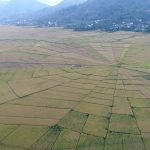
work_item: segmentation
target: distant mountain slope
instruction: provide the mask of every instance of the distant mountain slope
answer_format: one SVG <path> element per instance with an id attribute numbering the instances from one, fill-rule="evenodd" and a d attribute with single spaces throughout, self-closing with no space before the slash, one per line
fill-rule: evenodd
<path id="1" fill-rule="evenodd" d="M 40 10 L 41 11 L 36 12 L 36 14 L 34 14 L 34 17 L 41 18 L 42 17 L 46 18 L 44 17 L 48 16 L 53 13 L 62 9 L 67 8 L 72 6 L 81 4 L 87 1 L 88 0 L 64 0 L 57 5 L 52 7 L 48 7 Z"/>
<path id="2" fill-rule="evenodd" d="M 48 5 L 38 2 L 40 1 L 34 0 L 12 0 L 8 2 L 6 2 L 8 3 L 2 6 L 1 7 L 0 12 L 0 16 L 5 16 L 5 17 L 17 15 L 17 14 L 19 15 L 28 13 L 32 13 L 39 10 L 44 8 L 47 7 L 48 7 Z"/>
<path id="3" fill-rule="evenodd" d="M 37 0 L 12 0 L 6 3 L 5 1 L 5 5 L 1 5 L 1 3 L 4 3 L 3 0 L 0 0 L 0 23 L 7 24 L 18 24 L 20 25 L 27 24 L 29 25 L 38 20 L 44 20 L 42 19 L 57 11 L 61 10 L 61 9 L 69 7 L 74 5 L 78 5 L 88 0 L 64 0 L 57 5 L 55 6 L 51 6 L 41 3 Z"/>
<path id="4" fill-rule="evenodd" d="M 61 8 L 66 8 L 70 6 L 77 5 L 85 2 L 86 1 L 88 0 L 63 0 L 61 3 L 54 7 L 56 8 L 63 9 Z"/>
<path id="5" fill-rule="evenodd" d="M 66 28 L 69 28 L 80 31 L 89 30 L 95 30 L 99 29 L 105 31 L 113 31 L 124 30 L 131 31 L 150 32 L 150 0 L 65 0 L 56 6 L 50 7 L 46 5 L 40 3 L 36 0 L 29 0 L 31 1 L 23 0 L 12 0 L 5 8 L 9 14 L 8 15 L 16 13 L 20 14 L 13 17 L 5 18 L 0 17 L 0 22 L 2 23 L 9 24 L 26 25 L 49 26 L 62 26 Z M 17 9 L 14 9 L 14 5 L 15 6 L 18 5 Z M 0 9 L 0 14 L 2 14 L 1 11 L 3 9 Z M 9 7 L 10 11 L 8 11 Z M 24 5 L 21 4 L 24 3 Z"/>
<path id="6" fill-rule="evenodd" d="M 88 0 L 88 1 L 78 6 L 75 6 L 64 9 L 53 14 L 45 17 L 43 17 L 43 20 L 39 20 L 37 23 L 41 22 L 46 25 L 48 21 L 54 22 L 58 25 L 62 25 L 66 27 L 74 28 L 76 30 L 91 30 L 95 29 L 112 30 L 121 30 L 119 29 L 128 30 L 137 30 L 135 31 L 141 30 L 141 31 L 146 29 L 144 28 L 150 28 L 150 0 Z"/>

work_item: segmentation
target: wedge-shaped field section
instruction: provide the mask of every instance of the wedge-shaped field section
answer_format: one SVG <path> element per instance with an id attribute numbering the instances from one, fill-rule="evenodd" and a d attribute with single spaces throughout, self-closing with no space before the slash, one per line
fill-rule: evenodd
<path id="1" fill-rule="evenodd" d="M 0 104 L 8 101 L 14 99 L 18 98 L 17 97 L 10 87 L 9 87 L 8 83 L 1 81 L 0 82 Z"/>
<path id="2" fill-rule="evenodd" d="M 112 100 L 108 100 L 99 98 L 87 97 L 82 100 L 85 102 L 96 104 L 110 106 L 112 106 L 113 101 Z"/>
<path id="3" fill-rule="evenodd" d="M 84 127 L 83 132 L 88 134 L 96 136 L 105 137 L 107 132 L 108 124 L 108 118 L 102 117 L 98 117 L 91 115 L 88 117 L 88 119 Z"/>
<path id="4" fill-rule="evenodd" d="M 90 90 L 78 88 L 70 87 L 62 85 L 60 86 L 59 86 L 52 88 L 54 90 L 60 92 L 66 92 L 70 93 L 83 94 L 87 94 L 91 91 Z"/>
<path id="5" fill-rule="evenodd" d="M 149 150 L 150 148 L 150 133 L 143 133 L 142 135 L 145 145 L 146 149 Z"/>
<path id="6" fill-rule="evenodd" d="M 27 106 L 19 105 L 5 104 L 0 106 L 0 123 L 13 124 L 25 124 L 42 125 L 53 125 L 58 122 L 59 119 L 63 117 L 67 112 L 68 114 L 69 109 L 61 109 L 51 108 L 39 107 Z"/>
<path id="7" fill-rule="evenodd" d="M 2 144 L 8 145 L 15 146 L 22 148 L 28 148 L 35 142 L 44 134 L 45 134 L 46 131 L 47 133 L 48 127 L 38 126 L 28 126 L 22 125 L 24 126 L 19 126 L 16 130 L 6 137 L 2 142 Z"/>
<path id="8" fill-rule="evenodd" d="M 120 114 L 129 115 L 133 115 L 131 107 L 129 101 L 128 102 L 127 98 L 119 97 L 114 97 L 114 105 L 112 109 L 112 112 L 115 114 Z"/>
<path id="9" fill-rule="evenodd" d="M 60 150 L 65 150 L 69 149 L 72 150 L 76 148 L 80 134 L 76 132 L 66 129 L 63 129 L 60 134 L 55 143 L 52 149 L 53 150 L 58 150 L 62 149 Z"/>
<path id="10" fill-rule="evenodd" d="M 97 85 L 91 84 L 87 84 L 75 82 L 71 82 L 64 85 L 66 86 L 76 88 L 87 90 L 91 90 Z"/>
<path id="11" fill-rule="evenodd" d="M 49 80 L 37 78 L 33 78 L 31 79 L 21 80 L 13 81 L 9 82 L 9 83 L 11 87 L 19 97 L 21 97 L 29 95 L 33 93 L 39 92 L 43 90 L 45 90 L 60 84 L 61 82 L 56 81 L 52 80 Z"/>
<path id="12" fill-rule="evenodd" d="M 110 130 L 112 131 L 125 133 L 140 134 L 136 121 L 135 117 L 130 115 L 121 115 L 113 114 L 110 121 Z"/>
<path id="13" fill-rule="evenodd" d="M 0 142 L 7 136 L 16 129 L 17 129 L 18 126 L 16 125 L 8 125 L 0 124 Z"/>
<path id="14" fill-rule="evenodd" d="M 28 118 L 24 117 L 13 117 L 12 116 L 10 117 L 5 116 L 7 117 L 1 117 L 0 115 L 0 123 L 7 124 L 12 124 L 16 125 L 14 124 L 23 125 L 53 125 L 57 123 L 59 121 L 55 119 L 46 119 L 34 118 L 30 118 L 26 117 Z"/>
<path id="15" fill-rule="evenodd" d="M 110 88 L 107 88 L 97 87 L 92 91 L 99 93 L 112 94 L 114 94 L 114 89 Z M 116 81 L 115 80 L 115 82 L 116 82 Z M 100 82 L 100 84 L 101 84 L 101 83 Z"/>
<path id="16" fill-rule="evenodd" d="M 142 139 L 140 135 L 125 134 L 121 133 L 109 132 L 108 135 L 107 140 L 106 138 L 105 150 L 124 150 L 122 149 L 127 150 L 145 150 L 145 147 Z"/>
<path id="17" fill-rule="evenodd" d="M 132 107 L 146 107 L 144 108 L 149 107 L 150 107 L 150 99 L 139 99 L 133 98 L 129 98 L 129 102 L 130 101 Z"/>
<path id="18" fill-rule="evenodd" d="M 111 109 L 109 106 L 101 105 L 88 103 L 82 102 L 76 107 L 75 106 L 75 110 L 81 112 L 85 113 L 99 116 L 103 116 L 107 117 L 110 116 Z"/>
<path id="19" fill-rule="evenodd" d="M 56 125 L 57 126 L 54 126 L 48 129 L 48 131 L 35 142 L 30 148 L 30 150 L 48 150 L 52 148 L 61 132 L 63 129 L 60 127 Z"/>
<path id="20" fill-rule="evenodd" d="M 68 78 L 74 80 L 76 80 L 80 82 L 78 83 L 83 83 L 81 82 L 80 81 L 80 78 L 84 78 L 86 76 L 78 73 L 72 72 L 74 73 L 69 72 L 70 71 L 71 71 L 73 70 L 65 69 L 66 73 L 68 70 L 68 72 L 69 73 L 61 74 L 62 77 Z M 89 80 L 85 80 L 87 81 Z M 77 80 L 77 79 L 78 79 L 79 80 Z M 88 82 L 86 82 L 86 83 L 87 83 Z"/>
<path id="21" fill-rule="evenodd" d="M 11 70 L 3 69 L 5 70 L 1 69 L 0 72 L 0 78 L 1 82 L 9 82 L 7 81 L 11 80 L 15 73 L 15 71 Z M 4 66 L 4 68 L 5 68 L 5 67 Z"/>
<path id="22" fill-rule="evenodd" d="M 128 97 L 133 98 L 131 97 L 140 98 L 145 98 L 145 97 L 141 92 L 132 90 L 116 90 L 115 92 L 115 96 L 118 97 Z"/>
<path id="23" fill-rule="evenodd" d="M 80 102 L 76 101 L 60 100 L 59 99 L 47 98 L 39 97 L 35 95 L 31 95 L 31 96 L 24 97 L 10 102 L 12 104 L 17 104 L 29 106 L 39 106 L 43 107 L 56 108 L 63 108 L 70 109 L 77 105 Z"/>
<path id="24" fill-rule="evenodd" d="M 81 94 L 71 93 L 62 91 L 62 92 L 56 90 L 56 91 L 52 89 L 48 89 L 50 90 L 46 90 L 42 92 L 37 93 L 33 95 L 36 99 L 36 97 L 47 98 L 52 99 L 63 100 L 72 101 L 76 101 L 76 102 L 80 101 L 83 95 Z"/>
<path id="25" fill-rule="evenodd" d="M 101 99 L 112 100 L 113 99 L 113 95 L 111 94 L 106 94 L 93 92 L 89 94 L 89 97 L 92 97 Z"/>
<path id="26" fill-rule="evenodd" d="M 78 143 L 77 150 L 103 150 L 104 144 L 104 139 L 96 136 L 84 134 L 81 134 L 80 139 Z"/>
<path id="27" fill-rule="evenodd" d="M 33 69 L 29 68 L 31 69 L 27 68 L 29 69 L 21 68 L 23 69 L 18 68 L 20 69 L 14 70 L 14 71 L 11 78 L 10 77 L 9 81 L 16 80 L 22 80 L 31 79 L 33 74 L 35 70 L 32 68 Z M 8 74 L 9 74 L 12 72 L 9 70 Z"/>
<path id="28" fill-rule="evenodd" d="M 10 145 L 0 144 L 0 149 L 3 150 L 26 150 L 26 149 L 21 147 L 15 146 Z"/>
<path id="29" fill-rule="evenodd" d="M 137 120 L 138 125 L 141 131 L 141 132 L 150 133 L 150 108 L 134 108 L 133 110 L 135 114 L 135 116 Z"/>
<path id="30" fill-rule="evenodd" d="M 86 114 L 74 111 L 70 111 L 65 117 L 60 120 L 59 125 L 65 128 L 71 129 L 71 130 L 79 132 L 82 132 L 84 126 L 88 117 L 88 115 Z"/>
<path id="31" fill-rule="evenodd" d="M 115 89 L 115 84 L 112 84 L 104 82 L 100 82 L 98 86 L 100 88 L 106 88 L 111 89 Z"/>

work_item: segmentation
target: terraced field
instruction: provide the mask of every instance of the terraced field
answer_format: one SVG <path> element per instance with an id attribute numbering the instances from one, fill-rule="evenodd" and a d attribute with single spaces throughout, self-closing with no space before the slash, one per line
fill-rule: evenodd
<path id="1" fill-rule="evenodd" d="M 125 32 L 108 33 L 100 32 L 74 32 L 57 28 L 45 29 L 22 27 L 7 27 L 1 26 L 0 29 L 0 150 L 150 150 L 150 41 L 150 35 L 148 34 Z"/>

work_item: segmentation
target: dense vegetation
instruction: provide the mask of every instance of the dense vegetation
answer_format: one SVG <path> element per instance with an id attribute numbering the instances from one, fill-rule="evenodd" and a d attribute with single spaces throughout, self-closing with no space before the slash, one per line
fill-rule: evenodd
<path id="1" fill-rule="evenodd" d="M 105 31 L 115 31 L 122 30 L 127 31 L 150 32 L 150 1 L 148 0 L 112 0 L 90 0 L 84 1 L 86 0 L 70 1 L 68 4 L 68 0 L 64 0 L 63 2 L 58 5 L 53 7 L 49 7 L 42 9 L 39 11 L 35 13 L 17 15 L 17 17 L 12 17 L 8 19 L 0 18 L 0 22 L 7 24 L 26 25 L 49 26 L 62 26 L 66 28 L 70 28 L 75 30 L 78 31 L 95 30 L 99 29 Z"/>
<path id="2" fill-rule="evenodd" d="M 51 15 L 48 15 L 43 18 L 38 19 L 37 22 L 39 24 L 43 24 L 47 25 L 48 22 L 51 22 L 51 25 L 62 25 L 68 28 L 72 28 L 76 30 L 92 30 L 99 29 L 109 31 L 123 30 L 146 31 L 150 31 L 150 1 L 144 0 L 125 0 L 127 1 L 121 0 L 88 0 L 87 2 L 78 6 L 70 7 L 57 12 Z"/>

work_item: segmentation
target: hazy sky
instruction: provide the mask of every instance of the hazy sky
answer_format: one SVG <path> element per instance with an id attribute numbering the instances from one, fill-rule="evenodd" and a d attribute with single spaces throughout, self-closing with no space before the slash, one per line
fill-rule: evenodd
<path id="1" fill-rule="evenodd" d="M 62 1 L 63 0 L 38 0 L 38 1 L 48 4 L 52 6 L 53 5 L 55 5 Z M 1 1 L 11 1 L 9 0 L 0 0 Z"/>
<path id="2" fill-rule="evenodd" d="M 62 1 L 63 0 L 38 0 L 45 3 L 46 3 L 50 5 L 55 5 Z"/>

